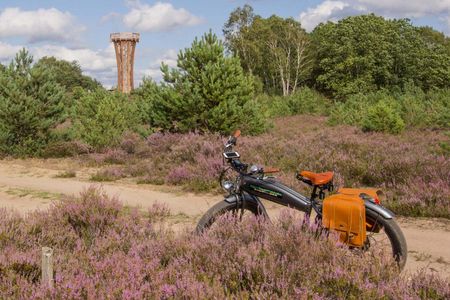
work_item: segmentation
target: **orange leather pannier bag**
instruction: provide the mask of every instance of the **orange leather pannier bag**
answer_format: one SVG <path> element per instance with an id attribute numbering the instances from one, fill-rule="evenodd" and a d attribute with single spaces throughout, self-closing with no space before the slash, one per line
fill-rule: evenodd
<path id="1" fill-rule="evenodd" d="M 322 217 L 323 227 L 336 231 L 339 233 L 341 241 L 349 245 L 357 247 L 362 247 L 366 239 L 366 220 L 364 200 L 363 200 L 357 195 L 335 194 L 324 199 L 323 204 Z"/>

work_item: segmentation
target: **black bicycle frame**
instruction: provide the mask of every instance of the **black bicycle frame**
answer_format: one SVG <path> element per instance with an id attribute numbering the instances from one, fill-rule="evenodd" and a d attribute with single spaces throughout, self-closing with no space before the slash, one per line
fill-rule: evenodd
<path id="1" fill-rule="evenodd" d="M 259 178 L 248 175 L 241 175 L 240 181 L 241 199 L 236 195 L 231 195 L 224 200 L 228 202 L 232 202 L 241 200 L 244 201 L 253 201 L 257 202 L 258 206 L 264 208 L 258 197 L 286 206 L 302 211 L 306 213 L 310 214 L 313 207 L 313 201 L 309 198 L 297 192 L 272 178 Z M 381 206 L 366 200 L 365 203 L 366 209 L 371 210 L 382 216 L 384 219 L 391 219 L 395 216 L 391 211 Z M 263 211 L 265 214 L 265 209 Z"/>

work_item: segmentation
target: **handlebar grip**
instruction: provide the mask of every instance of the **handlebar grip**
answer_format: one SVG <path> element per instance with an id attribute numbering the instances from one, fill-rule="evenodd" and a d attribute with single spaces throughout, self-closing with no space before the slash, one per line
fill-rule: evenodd
<path id="1" fill-rule="evenodd" d="M 263 173 L 276 173 L 281 171 L 281 169 L 272 167 L 268 167 L 263 169 Z"/>

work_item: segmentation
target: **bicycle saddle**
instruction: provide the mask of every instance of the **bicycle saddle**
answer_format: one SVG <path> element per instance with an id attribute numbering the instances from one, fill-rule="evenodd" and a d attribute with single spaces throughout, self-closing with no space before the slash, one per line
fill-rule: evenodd
<path id="1" fill-rule="evenodd" d="M 328 183 L 332 181 L 334 174 L 332 171 L 321 173 L 316 173 L 308 171 L 301 171 L 299 174 L 298 179 L 310 184 L 315 185 L 323 185 Z"/>

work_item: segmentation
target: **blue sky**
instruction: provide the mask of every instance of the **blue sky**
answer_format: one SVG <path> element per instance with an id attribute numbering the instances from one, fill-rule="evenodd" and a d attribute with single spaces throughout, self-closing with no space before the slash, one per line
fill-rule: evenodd
<path id="1" fill-rule="evenodd" d="M 273 14 L 298 19 L 308 31 L 321 22 L 338 20 L 346 16 L 372 12 L 390 18 L 409 18 L 417 25 L 429 25 L 446 34 L 450 35 L 450 0 L 296 0 L 255 0 L 251 1 L 231 0 L 162 1 L 138 0 L 71 0 L 42 0 L 38 1 L 22 0 L 1 0 L 0 5 L 0 62 L 7 63 L 21 47 L 27 47 L 36 59 L 46 55 L 52 55 L 62 59 L 79 61 L 85 73 L 98 79 L 106 86 L 116 85 L 115 55 L 109 40 L 109 33 L 114 32 L 127 31 L 140 32 L 141 40 L 136 49 L 135 76 L 138 83 L 143 76 L 150 76 L 158 80 L 160 76 L 159 67 L 162 60 L 174 67 L 176 60 L 176 55 L 179 50 L 189 46 L 193 39 L 210 29 L 221 36 L 223 26 L 232 10 L 247 3 L 253 6 L 255 13 L 267 17 Z"/>

